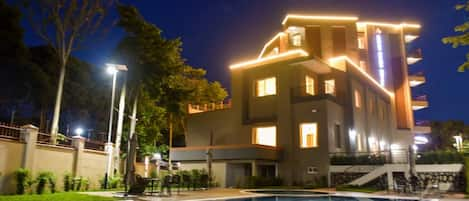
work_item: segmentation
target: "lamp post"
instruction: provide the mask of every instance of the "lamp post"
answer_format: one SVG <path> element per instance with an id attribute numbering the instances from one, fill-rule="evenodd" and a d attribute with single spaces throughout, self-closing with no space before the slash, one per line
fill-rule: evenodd
<path id="1" fill-rule="evenodd" d="M 81 136 L 83 133 L 84 132 L 83 128 L 79 127 L 75 129 L 74 132 L 76 135 L 77 136 Z"/>
<path id="2" fill-rule="evenodd" d="M 112 131 L 113 117 L 114 109 L 115 89 L 117 74 L 120 71 L 127 71 L 127 67 L 125 65 L 111 64 L 106 64 L 107 68 L 107 72 L 113 76 L 112 81 L 112 85 L 111 102 L 110 111 L 109 124 L 108 131 L 107 142 L 105 146 L 107 154 L 108 154 L 108 158 L 106 166 L 106 170 L 104 184 L 104 188 L 107 189 L 108 182 L 108 178 L 111 172 L 112 162 L 113 145 L 111 141 Z"/>

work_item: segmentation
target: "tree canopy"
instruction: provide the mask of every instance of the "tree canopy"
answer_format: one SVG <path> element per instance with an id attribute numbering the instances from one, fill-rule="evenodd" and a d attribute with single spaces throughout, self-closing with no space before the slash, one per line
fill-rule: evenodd
<path id="1" fill-rule="evenodd" d="M 170 131 L 170 125 L 173 125 L 177 135 L 183 135 L 187 103 L 204 103 L 221 101 L 228 95 L 218 82 L 210 82 L 205 79 L 205 70 L 189 66 L 181 56 L 182 44 L 181 39 L 167 39 L 162 35 L 162 31 L 155 25 L 145 20 L 134 6 L 119 5 L 118 9 L 120 16 L 118 25 L 124 29 L 127 34 L 121 41 L 115 51 L 114 60 L 129 66 L 128 77 L 131 96 L 139 98 L 137 132 L 140 136 L 140 146 L 154 147 L 156 145 L 167 144 Z M 141 150 L 152 150 L 149 148 Z"/>
<path id="2" fill-rule="evenodd" d="M 461 46 L 465 46 L 469 45 L 469 19 L 462 24 L 458 25 L 454 28 L 454 31 L 458 33 L 457 35 L 445 37 L 441 41 L 446 44 L 451 44 L 453 48 L 457 48 Z M 469 12 L 469 0 L 464 3 L 456 5 L 456 10 L 461 11 L 468 15 Z M 459 72 L 463 72 L 467 69 L 469 69 L 469 53 L 467 53 L 466 56 L 466 61 L 459 66 L 458 69 Z"/>

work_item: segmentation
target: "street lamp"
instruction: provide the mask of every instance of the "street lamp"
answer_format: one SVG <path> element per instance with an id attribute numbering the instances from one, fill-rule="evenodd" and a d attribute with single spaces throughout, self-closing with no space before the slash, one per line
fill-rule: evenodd
<path id="1" fill-rule="evenodd" d="M 79 127 L 77 128 L 76 128 L 74 132 L 75 132 L 76 136 L 81 136 L 82 135 L 84 131 L 83 128 Z"/>
<path id="2" fill-rule="evenodd" d="M 107 189 L 108 179 L 109 176 L 111 171 L 112 155 L 113 150 L 111 139 L 112 132 L 113 116 L 114 105 L 115 93 L 115 89 L 117 74 L 120 71 L 126 71 L 128 70 L 126 66 L 125 65 L 113 64 L 106 64 L 107 68 L 106 69 L 107 72 L 113 76 L 112 81 L 112 86 L 111 101 L 110 112 L 109 123 L 107 141 L 105 148 L 106 146 L 106 151 L 108 154 L 108 159 L 106 167 L 105 179 L 104 184 L 105 189 Z"/>

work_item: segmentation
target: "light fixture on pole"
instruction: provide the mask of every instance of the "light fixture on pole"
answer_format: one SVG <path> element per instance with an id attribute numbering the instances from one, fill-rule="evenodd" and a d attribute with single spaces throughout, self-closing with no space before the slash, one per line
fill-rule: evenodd
<path id="1" fill-rule="evenodd" d="M 75 129 L 74 132 L 76 136 L 80 136 L 81 138 L 82 133 L 83 135 L 84 129 L 80 127 L 79 127 Z"/>
<path id="2" fill-rule="evenodd" d="M 105 148 L 106 146 L 106 151 L 108 155 L 104 184 L 105 189 L 107 188 L 108 182 L 108 178 L 111 172 L 113 146 L 111 141 L 112 131 L 113 117 L 114 109 L 115 89 L 117 74 L 120 71 L 127 71 L 127 67 L 125 65 L 111 64 L 106 64 L 107 68 L 107 72 L 113 76 L 112 81 L 112 86 L 111 101 L 110 112 L 109 123 L 107 141 Z"/>

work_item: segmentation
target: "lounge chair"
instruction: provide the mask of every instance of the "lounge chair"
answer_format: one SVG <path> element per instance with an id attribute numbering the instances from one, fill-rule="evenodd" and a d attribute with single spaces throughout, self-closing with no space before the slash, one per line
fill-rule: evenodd
<path id="1" fill-rule="evenodd" d="M 147 186 L 149 182 L 149 181 L 144 179 L 144 178 L 139 175 L 136 175 L 136 183 L 130 186 L 130 188 L 128 192 L 128 194 L 133 195 L 140 195 L 144 193 Z"/>

